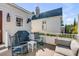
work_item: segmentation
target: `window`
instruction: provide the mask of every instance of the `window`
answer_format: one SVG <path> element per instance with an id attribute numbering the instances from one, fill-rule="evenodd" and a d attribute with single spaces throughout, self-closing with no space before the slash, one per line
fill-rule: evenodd
<path id="1" fill-rule="evenodd" d="M 46 21 L 43 21 L 42 24 L 42 30 L 46 30 Z"/>
<path id="2" fill-rule="evenodd" d="M 10 22 L 10 14 L 8 12 L 7 17 L 7 22 Z"/>
<path id="3" fill-rule="evenodd" d="M 22 26 L 23 24 L 23 19 L 21 18 L 16 17 L 16 26 Z"/>
<path id="4" fill-rule="evenodd" d="M 61 16 L 60 18 L 61 22 L 60 20 L 61 26 L 64 26 L 63 21 Z"/>

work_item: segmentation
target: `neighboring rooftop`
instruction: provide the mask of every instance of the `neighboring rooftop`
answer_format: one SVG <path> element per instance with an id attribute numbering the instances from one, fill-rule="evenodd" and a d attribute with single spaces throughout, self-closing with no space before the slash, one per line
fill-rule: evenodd
<path id="1" fill-rule="evenodd" d="M 32 21 L 33 20 L 44 18 L 57 16 L 61 16 L 62 14 L 62 8 L 59 8 L 52 10 L 41 13 L 40 13 L 38 17 L 35 16 L 37 15 L 33 15 L 32 17 Z"/>

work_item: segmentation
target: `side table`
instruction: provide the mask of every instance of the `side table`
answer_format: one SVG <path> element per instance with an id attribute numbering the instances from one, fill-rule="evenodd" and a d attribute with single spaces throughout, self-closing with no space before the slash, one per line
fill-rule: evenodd
<path id="1" fill-rule="evenodd" d="M 37 42 L 35 41 L 29 41 L 28 44 L 28 52 L 31 47 L 32 51 L 32 53 L 34 49 L 37 49 Z"/>

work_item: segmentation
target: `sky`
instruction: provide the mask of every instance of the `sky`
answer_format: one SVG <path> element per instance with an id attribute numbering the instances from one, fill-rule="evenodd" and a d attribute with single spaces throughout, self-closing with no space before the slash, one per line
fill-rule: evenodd
<path id="1" fill-rule="evenodd" d="M 55 9 L 62 7 L 63 9 L 63 21 L 64 25 L 67 24 L 73 24 L 75 18 L 76 22 L 78 20 L 79 10 L 79 3 L 17 3 L 18 6 L 22 7 L 27 10 L 31 12 L 34 12 L 37 5 L 38 7 L 39 5 L 40 11 L 41 12 L 43 12 Z"/>

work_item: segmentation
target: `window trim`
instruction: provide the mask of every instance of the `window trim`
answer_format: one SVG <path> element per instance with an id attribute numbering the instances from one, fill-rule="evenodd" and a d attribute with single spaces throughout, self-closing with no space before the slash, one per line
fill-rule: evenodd
<path id="1" fill-rule="evenodd" d="M 16 26 L 20 27 L 23 26 L 23 18 L 21 17 L 16 17 Z"/>

